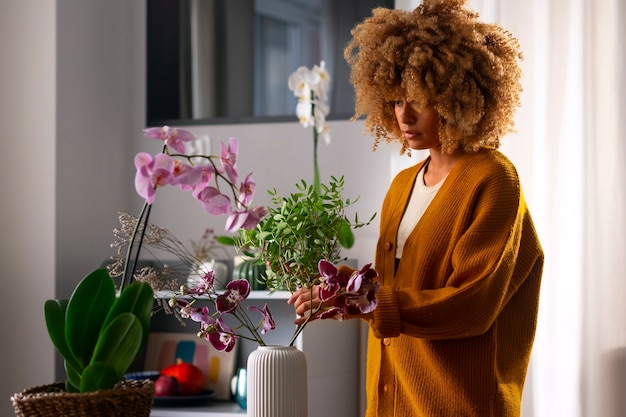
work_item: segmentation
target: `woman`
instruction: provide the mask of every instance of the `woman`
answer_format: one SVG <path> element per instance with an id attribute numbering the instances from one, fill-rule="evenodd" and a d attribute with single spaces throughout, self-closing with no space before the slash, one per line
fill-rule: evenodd
<path id="1" fill-rule="evenodd" d="M 370 314 L 358 316 L 369 323 L 366 377 L 367 417 L 471 416 L 480 417 L 519 417 L 522 394 L 536 328 L 543 254 L 514 166 L 498 149 L 501 137 L 512 129 L 514 112 L 519 103 L 521 73 L 518 61 L 522 58 L 517 40 L 497 25 L 478 22 L 478 14 L 463 7 L 464 0 L 427 0 L 412 12 L 375 8 L 372 16 L 354 28 L 345 55 L 352 68 L 351 80 L 356 92 L 355 118 L 365 115 L 365 129 L 375 136 L 375 148 L 381 140 L 400 143 L 402 153 L 420 149 L 429 150 L 429 157 L 395 176 L 381 208 L 379 240 L 376 247 L 375 267 L 379 274 L 378 307 Z M 317 292 L 297 291 L 290 300 L 299 315 L 320 303 Z"/>

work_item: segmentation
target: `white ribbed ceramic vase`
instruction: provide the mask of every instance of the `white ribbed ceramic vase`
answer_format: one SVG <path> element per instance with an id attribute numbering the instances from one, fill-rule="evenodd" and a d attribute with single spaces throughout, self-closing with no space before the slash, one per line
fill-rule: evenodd
<path id="1" fill-rule="evenodd" d="M 249 355 L 247 362 L 247 417 L 307 417 L 307 366 L 305 353 L 292 346 L 260 346 Z"/>

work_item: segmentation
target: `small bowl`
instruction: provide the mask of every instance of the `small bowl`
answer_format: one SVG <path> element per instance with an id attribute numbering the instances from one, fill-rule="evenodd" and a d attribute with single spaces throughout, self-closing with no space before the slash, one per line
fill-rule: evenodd
<path id="1" fill-rule="evenodd" d="M 157 381 L 156 380 L 160 374 L 160 372 L 158 371 L 139 371 L 137 372 L 130 372 L 126 374 L 125 375 L 126 380 L 143 380 L 148 379 L 153 381 Z"/>

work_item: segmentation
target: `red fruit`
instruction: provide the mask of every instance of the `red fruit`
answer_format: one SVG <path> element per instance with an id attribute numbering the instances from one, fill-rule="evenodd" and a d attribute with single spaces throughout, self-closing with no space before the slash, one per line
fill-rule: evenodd
<path id="1" fill-rule="evenodd" d="M 203 392 L 205 385 L 205 376 L 201 369 L 190 363 L 186 363 L 179 359 L 178 359 L 176 364 L 167 367 L 161 370 L 160 374 L 171 376 L 177 379 L 181 387 L 181 395 L 197 395 Z"/>
<path id="2" fill-rule="evenodd" d="M 167 375 L 159 375 L 155 382 L 155 397 L 176 396 L 181 395 L 181 386 L 177 378 Z"/>

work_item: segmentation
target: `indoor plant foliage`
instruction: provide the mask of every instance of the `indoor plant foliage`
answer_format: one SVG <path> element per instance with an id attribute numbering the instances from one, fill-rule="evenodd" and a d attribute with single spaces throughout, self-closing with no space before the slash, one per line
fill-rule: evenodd
<path id="1" fill-rule="evenodd" d="M 267 207 L 268 215 L 261 219 L 258 225 L 252 229 L 239 231 L 239 236 L 234 239 L 235 246 L 248 256 L 268 266 L 265 283 L 270 291 L 285 289 L 292 291 L 302 287 L 309 288 L 318 282 L 319 273 L 318 263 L 322 258 L 332 263 L 346 260 L 340 254 L 340 248 L 351 248 L 354 242 L 353 230 L 367 225 L 371 219 L 366 223 L 360 222 L 356 213 L 354 221 L 348 218 L 345 209 L 357 201 L 343 198 L 344 179 L 332 177 L 328 184 L 320 184 L 321 192 L 316 192 L 313 186 L 309 185 L 303 180 L 296 185 L 297 191 L 285 197 L 278 196 L 275 190 L 271 190 L 272 205 Z"/>
<path id="2" fill-rule="evenodd" d="M 114 388 L 123 381 L 127 370 L 148 339 L 150 319 L 154 304 L 154 292 L 149 282 L 132 282 L 140 252 L 149 226 L 148 219 L 156 191 L 160 186 L 172 185 L 191 192 L 211 215 L 228 215 L 225 229 L 235 231 L 242 227 L 254 227 L 265 211 L 263 207 L 255 208 L 248 206 L 254 193 L 254 182 L 249 174 L 239 182 L 237 166 L 238 140 L 230 138 L 228 145 L 222 144 L 221 154 L 217 156 L 186 155 L 184 143 L 196 139 L 190 132 L 167 127 L 144 129 L 145 136 L 164 141 L 162 151 L 153 157 L 142 151 L 135 156 L 136 175 L 135 182 L 137 192 L 146 200 L 138 218 L 122 215 L 121 219 L 129 219 L 126 243 L 118 248 L 126 253 L 107 269 L 96 269 L 81 280 L 69 299 L 47 300 L 44 306 L 45 318 L 50 339 L 63 357 L 67 378 L 64 389 L 69 393 L 84 393 Z M 117 288 L 112 276 L 122 278 Z"/>
<path id="3" fill-rule="evenodd" d="M 165 127 L 158 131 L 148 130 L 145 135 L 166 141 L 162 153 L 154 157 L 141 153 L 135 158 L 137 171 L 135 182 L 137 191 L 146 201 L 139 218 L 124 213 L 120 216 L 121 228 L 115 230 L 118 260 L 110 266 L 111 275 L 122 277 L 122 282 L 128 280 L 127 274 L 136 268 L 128 268 L 133 250 L 137 259 L 140 248 L 157 249 L 174 255 L 184 264 L 190 267 L 199 260 L 167 229 L 147 222 L 151 206 L 155 201 L 155 190 L 162 186 L 173 185 L 184 191 L 191 191 L 210 215 L 227 215 L 225 230 L 256 238 L 253 244 L 237 244 L 238 237 L 222 237 L 222 241 L 233 243 L 246 254 L 251 254 L 261 262 L 263 253 L 274 251 L 273 247 L 262 244 L 270 236 L 264 233 L 283 227 L 275 222 L 274 209 L 250 206 L 256 186 L 250 173 L 238 186 L 236 182 L 239 177 L 237 164 L 238 141 L 231 137 L 228 145 L 222 143 L 221 157 L 184 153 L 184 145 L 175 139 L 194 140 L 194 136 L 188 131 Z M 217 350 L 231 351 L 239 338 L 253 340 L 261 346 L 266 345 L 262 335 L 276 327 L 275 322 L 267 306 L 243 306 L 251 291 L 248 280 L 238 279 L 227 282 L 225 291 L 217 291 L 214 271 L 208 271 L 194 284 L 178 284 L 175 270 L 166 266 L 159 270 L 153 267 L 141 268 L 131 274 L 137 281 L 149 283 L 158 295 L 164 290 L 169 290 L 169 302 L 160 306 L 181 318 L 199 323 L 198 336 L 207 339 Z M 291 259 L 288 264 L 269 262 L 268 282 L 294 290 L 303 285 L 309 288 L 315 283 L 320 283 L 321 266 L 340 260 L 338 247 L 341 243 L 348 247 L 353 243 L 352 227 L 361 227 L 363 223 L 348 221 L 343 209 L 353 202 L 340 198 L 344 179 L 333 179 L 329 186 L 324 185 L 320 194 L 302 182 L 303 193 L 294 194 L 289 199 L 299 210 L 299 215 L 289 215 L 289 222 L 299 221 L 298 228 L 305 233 L 299 238 L 308 242 L 306 247 L 301 244 L 297 250 L 301 255 Z M 335 288 L 337 294 L 345 292 L 350 294 L 349 301 L 332 317 L 338 317 L 354 303 L 365 311 L 375 307 L 375 272 L 369 264 L 361 270 L 354 273 L 351 281 L 361 283 L 360 287 L 346 286 L 348 279 L 337 279 L 343 286 Z M 306 323 L 296 327 L 289 344 L 293 344 Z M 289 275 L 284 272 L 287 265 L 293 270 Z M 168 152 L 174 144 L 176 152 Z M 208 302 L 200 306 L 198 299 Z M 337 271 L 337 278 L 344 276 Z"/>
<path id="4" fill-rule="evenodd" d="M 275 190 L 271 190 L 272 205 L 267 207 L 268 213 L 253 229 L 239 230 L 239 235 L 232 240 L 238 250 L 261 265 L 267 266 L 263 282 L 270 292 L 282 289 L 292 292 L 300 288 L 311 288 L 315 285 L 321 285 L 325 292 L 325 300 L 336 299 L 332 306 L 321 305 L 308 313 L 308 317 L 331 318 L 342 319 L 346 314 L 367 313 L 376 307 L 375 295 L 379 285 L 373 281 L 377 274 L 369 263 L 360 270 L 347 274 L 334 265 L 346 259 L 341 256 L 341 248 L 351 248 L 354 242 L 353 230 L 367 225 L 372 219 L 365 223 L 359 221 L 356 213 L 353 221 L 348 218 L 345 209 L 357 201 L 342 198 L 344 179 L 332 177 L 328 184 L 320 183 L 321 193 L 317 192 L 303 180 L 296 185 L 298 191 L 286 197 L 278 196 Z M 289 344 L 293 343 L 308 321 L 297 327 Z"/>
<path id="5" fill-rule="evenodd" d="M 67 377 L 65 387 L 67 392 L 88 392 L 112 388 L 124 379 L 124 375 L 137 354 L 147 341 L 153 304 L 153 292 L 148 284 L 135 282 L 125 288 L 117 298 L 115 284 L 105 269 L 97 269 L 82 279 L 74 290 L 69 300 L 62 299 L 48 300 L 44 306 L 46 324 L 51 339 L 59 353 L 63 356 Z"/>
<path id="6" fill-rule="evenodd" d="M 77 285 L 69 299 L 48 299 L 44 305 L 45 320 L 50 339 L 63 358 L 67 377 L 66 381 L 33 387 L 13 395 L 11 399 L 16 415 L 20 417 L 51 416 L 63 415 L 70 416 L 102 416 L 123 415 L 131 417 L 148 417 L 151 412 L 155 386 L 152 380 L 126 380 L 125 375 L 129 367 L 148 339 L 150 319 L 153 307 L 153 291 L 148 284 L 136 282 L 129 285 L 117 295 L 115 283 L 105 268 L 99 268 L 86 275 Z"/>

